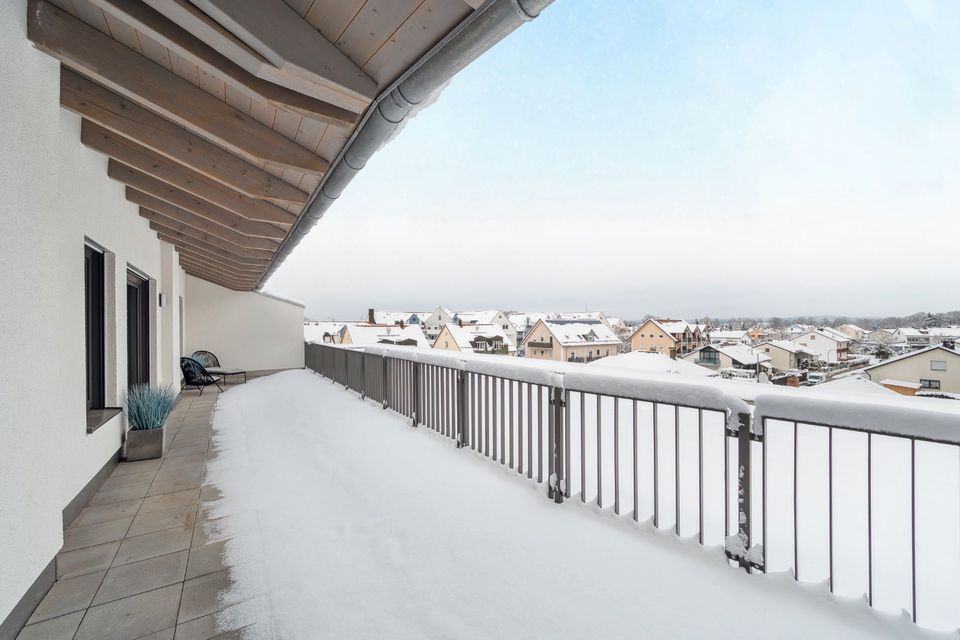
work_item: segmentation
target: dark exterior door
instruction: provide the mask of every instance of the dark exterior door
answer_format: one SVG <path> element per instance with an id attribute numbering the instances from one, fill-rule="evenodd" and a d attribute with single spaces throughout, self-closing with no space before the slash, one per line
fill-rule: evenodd
<path id="1" fill-rule="evenodd" d="M 149 285 L 148 281 L 132 271 L 127 271 L 127 344 L 128 366 L 128 386 L 141 383 L 149 384 L 150 380 L 149 319 Z"/>

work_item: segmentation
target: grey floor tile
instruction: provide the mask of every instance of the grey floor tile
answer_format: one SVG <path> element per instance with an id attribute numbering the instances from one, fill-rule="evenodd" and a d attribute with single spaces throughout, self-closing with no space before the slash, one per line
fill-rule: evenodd
<path id="1" fill-rule="evenodd" d="M 183 583 L 183 591 L 178 619 L 178 624 L 215 612 L 223 608 L 224 604 L 221 598 L 221 594 L 225 594 L 231 584 L 227 569 L 218 572 L 194 578 Z"/>
<path id="2" fill-rule="evenodd" d="M 88 573 L 109 568 L 122 542 L 118 541 L 58 554 L 57 559 L 57 573 L 59 579 Z"/>
<path id="3" fill-rule="evenodd" d="M 175 507 L 169 509 L 140 514 L 135 517 L 127 535 L 131 537 L 176 528 L 187 530 L 192 530 L 196 520 L 197 508 L 196 504 Z"/>
<path id="4" fill-rule="evenodd" d="M 84 610 L 73 613 L 49 620 L 29 625 L 23 628 L 16 640 L 72 640 L 77 629 L 84 615 Z"/>
<path id="5" fill-rule="evenodd" d="M 159 468 L 161 461 L 160 459 L 147 460 L 131 462 L 123 462 L 117 465 L 116 469 L 112 472 L 111 477 L 126 475 L 132 475 L 147 472 L 156 472 Z"/>
<path id="6" fill-rule="evenodd" d="M 151 484 L 150 480 L 133 485 L 107 490 L 101 488 L 91 499 L 88 503 L 88 506 L 120 502 L 144 497 L 149 489 Z"/>
<path id="7" fill-rule="evenodd" d="M 123 475 L 112 475 L 103 483 L 99 489 L 101 491 L 110 491 L 115 489 L 119 489 L 136 485 L 151 481 L 157 473 L 158 469 Z"/>
<path id="8" fill-rule="evenodd" d="M 177 445 L 173 445 L 167 453 L 168 459 L 178 457 L 180 456 L 193 455 L 200 453 L 205 454 L 209 447 L 205 444 Z"/>
<path id="9" fill-rule="evenodd" d="M 125 539 L 121 544 L 113 564 L 115 566 L 189 549 L 192 537 L 191 531 L 172 529 Z"/>
<path id="10" fill-rule="evenodd" d="M 206 545 L 191 547 L 185 578 L 190 579 L 222 570 L 228 567 L 224 557 L 226 541 L 218 541 Z"/>
<path id="11" fill-rule="evenodd" d="M 126 640 L 165 630 L 175 625 L 181 590 L 181 584 L 176 584 L 93 607 L 88 610 L 75 637 L 75 640 Z"/>
<path id="12" fill-rule="evenodd" d="M 175 627 L 170 627 L 170 628 L 138 638 L 136 640 L 174 640 L 175 632 Z"/>
<path id="13" fill-rule="evenodd" d="M 71 527 L 83 526 L 128 517 L 132 517 L 136 514 L 142 503 L 142 499 L 135 499 L 121 502 L 85 507 L 70 524 Z"/>
<path id="14" fill-rule="evenodd" d="M 89 606 L 106 572 L 100 571 L 59 581 L 54 584 L 29 619 L 27 623 L 35 623 L 85 609 Z"/>
<path id="15" fill-rule="evenodd" d="M 100 523 L 74 527 L 69 527 L 64 534 L 63 551 L 70 551 L 85 547 L 93 546 L 122 539 L 134 517 L 124 517 L 119 519 Z"/>
<path id="16" fill-rule="evenodd" d="M 188 558 L 188 551 L 182 551 L 111 568 L 104 578 L 93 600 L 93 605 L 101 604 L 184 581 Z"/>
<path id="17" fill-rule="evenodd" d="M 194 488 L 182 491 L 159 495 L 145 498 L 139 512 L 141 514 L 164 510 L 180 506 L 184 506 L 198 503 L 201 499 L 202 493 L 201 489 Z"/>

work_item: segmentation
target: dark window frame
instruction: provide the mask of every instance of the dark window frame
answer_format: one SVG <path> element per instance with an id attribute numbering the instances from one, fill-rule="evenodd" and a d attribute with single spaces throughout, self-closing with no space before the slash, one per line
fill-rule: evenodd
<path id="1" fill-rule="evenodd" d="M 128 268 L 126 281 L 127 303 L 127 386 L 151 382 L 150 366 L 150 301 L 149 280 L 132 269 Z"/>
<path id="2" fill-rule="evenodd" d="M 86 375 L 86 411 L 105 409 L 105 285 L 103 252 L 88 244 L 84 244 L 84 303 Z"/>
<path id="3" fill-rule="evenodd" d="M 941 389 L 941 380 L 937 379 L 924 379 L 920 378 L 920 384 L 922 389 L 939 390 Z"/>

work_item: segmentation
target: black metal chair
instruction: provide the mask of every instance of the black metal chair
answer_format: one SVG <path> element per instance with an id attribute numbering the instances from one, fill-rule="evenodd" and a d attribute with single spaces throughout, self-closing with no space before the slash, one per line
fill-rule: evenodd
<path id="1" fill-rule="evenodd" d="M 222 376 L 225 384 L 227 383 L 226 376 L 243 376 L 244 382 L 248 381 L 246 371 L 242 369 L 226 368 L 222 367 L 216 355 L 211 352 L 204 350 L 198 350 L 193 353 L 191 357 L 201 363 L 210 374 Z"/>
<path id="2" fill-rule="evenodd" d="M 211 385 L 215 385 L 222 393 L 223 389 L 219 384 L 220 377 L 210 374 L 201 363 L 194 359 L 189 357 L 180 357 L 180 363 L 181 369 L 184 379 L 184 388 L 194 387 L 199 390 L 201 396 L 205 387 Z"/>

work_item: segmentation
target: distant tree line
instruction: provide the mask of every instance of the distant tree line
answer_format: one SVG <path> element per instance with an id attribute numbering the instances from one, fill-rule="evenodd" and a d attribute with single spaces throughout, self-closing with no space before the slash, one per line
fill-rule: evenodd
<path id="1" fill-rule="evenodd" d="M 960 310 L 935 313 L 927 312 L 919 312 L 905 316 L 873 317 L 839 316 L 743 317 L 716 318 L 712 317 L 695 318 L 693 322 L 706 325 L 712 328 L 732 330 L 746 330 L 758 324 L 765 324 L 775 329 L 782 329 L 796 322 L 817 326 L 837 326 L 843 324 L 854 324 L 868 330 L 881 328 L 894 329 L 900 327 L 913 327 L 917 328 L 960 325 Z M 639 324 L 653 316 L 647 315 L 641 321 L 630 324 Z"/>

